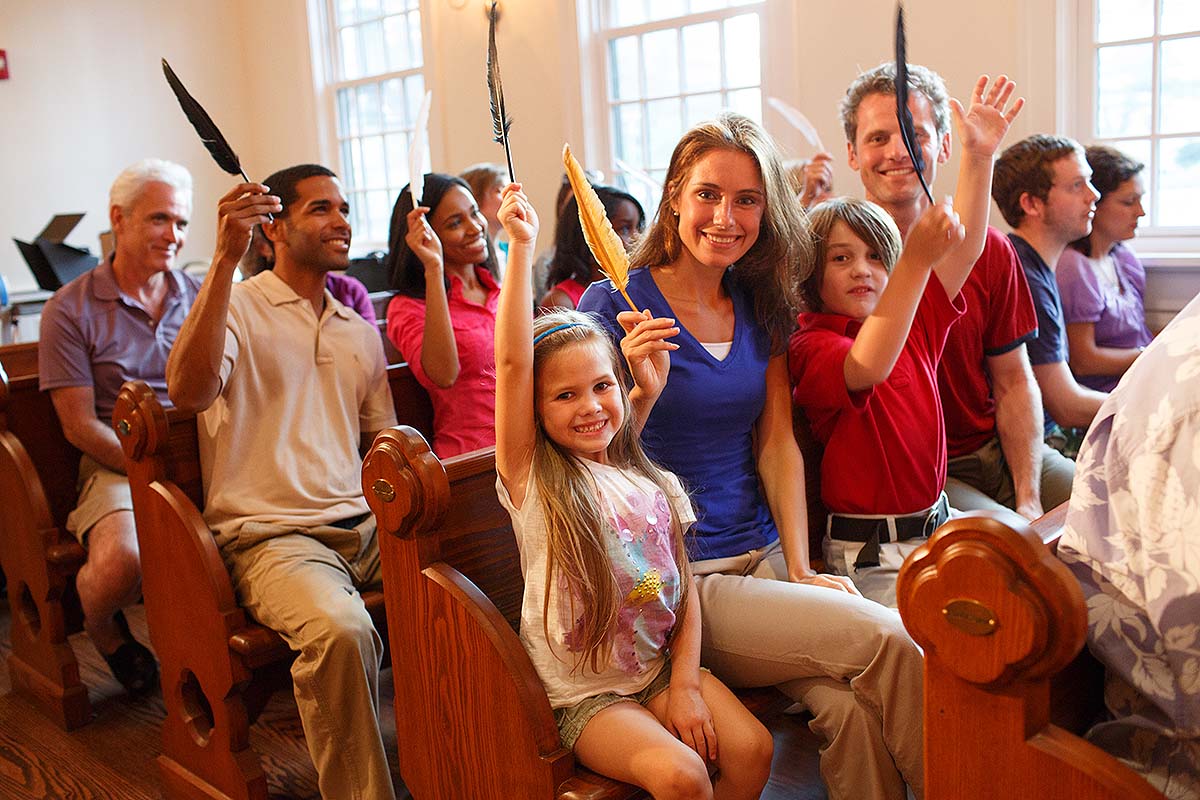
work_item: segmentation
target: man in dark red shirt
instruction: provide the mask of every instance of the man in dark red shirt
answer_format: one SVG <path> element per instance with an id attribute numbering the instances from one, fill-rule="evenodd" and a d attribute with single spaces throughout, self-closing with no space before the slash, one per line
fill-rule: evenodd
<path id="1" fill-rule="evenodd" d="M 1074 471 L 1073 463 L 1043 444 L 1040 394 L 1030 366 L 1025 344 L 1037 334 L 1037 319 L 1028 288 L 1012 246 L 999 231 L 989 227 L 983 251 L 961 291 L 968 310 L 950 330 L 939 370 L 939 387 L 947 431 L 948 475 L 945 490 L 953 507 L 961 510 L 1011 508 L 1031 520 L 1068 499 Z M 846 135 L 849 164 L 860 174 L 867 199 L 886 209 L 904 236 L 929 203 L 901 139 L 896 114 L 894 63 L 885 63 L 859 76 L 848 89 L 839 111 Z M 909 104 L 924 160 L 926 181 L 932 186 L 938 166 L 950 158 L 950 118 L 948 96 L 941 76 L 919 65 L 909 65 Z"/>

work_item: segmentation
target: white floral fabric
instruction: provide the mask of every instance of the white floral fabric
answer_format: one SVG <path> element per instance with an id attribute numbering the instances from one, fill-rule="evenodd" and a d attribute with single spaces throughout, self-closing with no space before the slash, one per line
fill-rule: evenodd
<path id="1" fill-rule="evenodd" d="M 1098 412 L 1079 453 L 1068 516 L 1058 552 L 1081 582 L 1088 605 L 1089 648 L 1106 666 L 1105 701 L 1112 718 L 1095 725 L 1088 739 L 1130 764 L 1170 798 L 1200 798 L 1200 297 L 1193 300 L 1137 360 Z"/>

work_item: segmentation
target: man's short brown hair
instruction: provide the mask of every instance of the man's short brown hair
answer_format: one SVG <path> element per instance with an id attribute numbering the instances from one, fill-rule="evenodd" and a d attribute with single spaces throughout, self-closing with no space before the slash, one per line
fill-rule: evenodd
<path id="1" fill-rule="evenodd" d="M 858 107 L 866 97 L 873 94 L 895 95 L 895 83 L 896 71 L 894 62 L 885 62 L 857 77 L 848 88 L 839 106 L 839 114 L 847 140 L 853 146 L 856 140 Z M 944 81 L 937 73 L 921 65 L 909 64 L 908 69 L 908 84 L 910 91 L 919 92 L 929 101 L 933 114 L 936 131 L 939 139 L 949 132 L 951 127 L 948 95 Z"/>
<path id="2" fill-rule="evenodd" d="M 1053 163 L 1072 155 L 1084 156 L 1083 148 L 1071 138 L 1044 134 L 1034 134 L 1006 149 L 995 163 L 993 176 L 992 195 L 1005 220 L 1011 227 L 1016 228 L 1024 221 L 1025 213 L 1021 206 L 1021 197 L 1025 194 L 1046 201 L 1053 182 Z"/>

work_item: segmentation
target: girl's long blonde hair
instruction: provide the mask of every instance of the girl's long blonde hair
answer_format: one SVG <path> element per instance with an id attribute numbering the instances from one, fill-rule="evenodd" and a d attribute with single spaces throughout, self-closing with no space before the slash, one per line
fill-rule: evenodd
<path id="1" fill-rule="evenodd" d="M 611 534 L 596 483 L 578 457 L 566 451 L 547 436 L 538 417 L 531 475 L 537 487 L 547 529 L 546 589 L 542 604 L 546 639 L 551 642 L 548 625 L 551 588 L 556 582 L 558 594 L 565 594 L 569 607 L 569 620 L 583 620 L 575 671 L 586 663 L 596 673 L 608 656 L 622 598 L 607 552 L 605 537 Z M 612 360 L 613 374 L 617 377 L 625 419 L 607 448 L 610 465 L 647 477 L 662 493 L 672 507 L 673 553 L 680 577 L 680 601 L 675 612 L 677 623 L 684 618 L 690 584 L 690 572 L 680 517 L 680 499 L 674 495 L 664 472 L 644 454 L 633 420 L 628 393 L 620 378 L 623 373 L 617 350 L 603 327 L 586 313 L 562 310 L 541 315 L 534 321 L 534 386 L 538 384 L 541 368 L 552 356 L 582 343 L 600 342 Z M 588 614 L 578 613 L 577 602 L 588 602 Z M 541 335 L 560 325 L 569 325 L 539 339 Z"/>

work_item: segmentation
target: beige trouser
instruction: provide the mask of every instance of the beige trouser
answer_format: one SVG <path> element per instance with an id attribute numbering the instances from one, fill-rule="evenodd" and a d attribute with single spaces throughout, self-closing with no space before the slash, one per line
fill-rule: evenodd
<path id="1" fill-rule="evenodd" d="M 384 647 L 357 589 L 382 584 L 374 518 L 369 516 L 357 528 L 346 530 L 328 525 L 305 529 L 262 523 L 247 523 L 223 552 L 241 603 L 254 619 L 278 632 L 299 655 L 291 667 L 295 696 L 309 751 L 316 767 L 322 797 L 352 800 L 394 800 L 394 791 L 379 726 L 379 671 Z"/>
<path id="2" fill-rule="evenodd" d="M 993 438 L 977 451 L 949 460 L 945 489 L 952 507 L 960 511 L 1015 509 L 1016 497 L 1012 477 L 1002 451 L 998 438 Z M 1073 480 L 1075 463 L 1047 445 L 1041 445 L 1040 499 L 1044 511 L 1049 511 L 1069 499 Z"/>
<path id="3" fill-rule="evenodd" d="M 877 603 L 831 589 L 787 582 L 783 552 L 778 544 L 737 557 L 693 562 L 701 605 L 703 628 L 702 662 L 730 686 L 738 687 L 775 685 L 815 715 L 809 727 L 824 740 L 820 768 L 831 800 L 904 800 L 906 782 L 917 798 L 923 797 L 923 766 L 922 762 L 923 656 L 906 632 L 897 613 Z"/>

